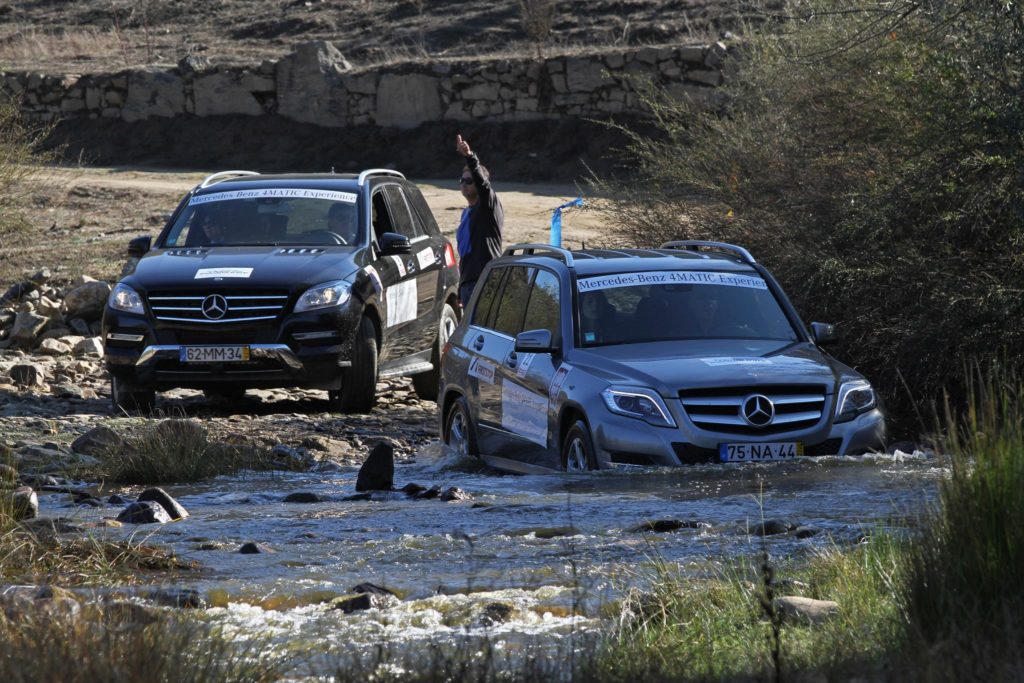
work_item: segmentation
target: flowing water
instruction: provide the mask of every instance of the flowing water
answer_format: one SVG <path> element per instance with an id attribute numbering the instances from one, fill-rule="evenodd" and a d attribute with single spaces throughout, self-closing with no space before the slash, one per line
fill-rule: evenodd
<path id="1" fill-rule="evenodd" d="M 375 493 L 370 501 L 343 500 L 354 493 L 356 469 L 329 473 L 243 474 L 167 489 L 192 515 L 173 524 L 110 531 L 165 544 L 202 565 L 200 573 L 183 575 L 174 586 L 199 590 L 213 606 L 207 615 L 242 633 L 257 633 L 284 643 L 320 643 L 322 648 L 368 649 L 383 641 L 405 649 L 466 636 L 487 636 L 506 644 L 522 644 L 539 637 L 549 643 L 601 627 L 600 607 L 620 594 L 624 586 L 641 584 L 654 557 L 692 572 L 706 571 L 709 559 L 722 565 L 759 556 L 764 541 L 774 557 L 792 557 L 837 544 L 852 544 L 879 527 L 899 531 L 913 527 L 915 518 L 934 498 L 942 470 L 924 454 L 821 458 L 755 465 L 710 465 L 670 469 L 604 472 L 585 475 L 504 475 L 450 455 L 434 444 L 419 451 L 415 463 L 396 466 L 395 484 L 457 486 L 473 496 L 474 501 L 414 500 L 401 493 Z M 327 600 L 368 581 L 393 589 L 404 599 L 396 606 L 348 614 L 328 609 Z M 821 530 L 804 539 L 793 533 L 762 538 L 746 532 L 766 518 Z M 701 523 L 669 533 L 642 533 L 633 529 L 643 522 L 659 518 Z M 303 504 L 281 502 L 288 493 L 315 492 L 322 502 Z M 238 547 L 252 540 L 264 549 L 260 554 L 239 554 Z"/>

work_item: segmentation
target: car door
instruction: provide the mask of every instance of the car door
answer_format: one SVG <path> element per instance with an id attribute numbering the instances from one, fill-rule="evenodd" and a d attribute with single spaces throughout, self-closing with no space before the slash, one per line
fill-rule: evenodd
<path id="1" fill-rule="evenodd" d="M 491 375 L 490 381 L 480 384 L 480 414 L 478 437 L 480 449 L 485 454 L 505 456 L 510 440 L 503 422 L 503 404 L 502 375 L 499 365 L 505 361 L 513 347 L 515 334 L 520 330 L 525 312 L 530 281 L 536 269 L 531 267 L 514 265 L 504 268 L 507 272 L 502 281 L 500 293 L 494 303 L 488 317 L 486 330 L 470 342 L 480 344 L 482 348 L 478 369 Z"/>
<path id="2" fill-rule="evenodd" d="M 371 221 L 377 246 L 375 251 L 377 257 L 373 264 L 381 278 L 383 286 L 381 297 L 385 308 L 383 337 L 384 341 L 380 356 L 382 371 L 386 369 L 389 360 L 400 364 L 400 359 L 417 352 L 418 340 L 416 336 L 418 293 L 415 255 L 406 254 L 380 255 L 380 237 L 387 232 L 399 232 L 395 224 L 393 208 L 386 195 L 386 184 L 374 188 L 371 197 Z"/>
<path id="3" fill-rule="evenodd" d="M 443 252 L 439 252 L 431 243 L 431 239 L 418 219 L 414 217 L 402 187 L 396 184 L 389 184 L 384 187 L 395 231 L 407 237 L 410 242 L 411 252 L 406 259 L 407 268 L 414 274 L 416 283 L 416 319 L 410 330 L 416 341 L 416 351 L 430 350 L 437 333 L 437 317 L 436 304 L 439 274 L 443 263 Z"/>
<path id="4" fill-rule="evenodd" d="M 497 454 L 523 461 L 529 464 L 553 469 L 560 468 L 559 444 L 552 443 L 552 435 L 556 432 L 555 417 L 550 409 L 552 398 L 549 394 L 560 361 L 551 353 L 517 353 L 512 345 L 498 367 L 502 412 L 501 424 L 503 441 Z M 529 289 L 524 317 L 520 331 L 544 329 L 551 333 L 553 345 L 561 348 L 561 287 L 557 273 L 544 269 L 538 269 Z"/>

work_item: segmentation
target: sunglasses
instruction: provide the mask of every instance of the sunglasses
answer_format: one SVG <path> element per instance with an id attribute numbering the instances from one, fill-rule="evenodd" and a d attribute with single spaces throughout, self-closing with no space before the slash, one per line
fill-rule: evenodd
<path id="1" fill-rule="evenodd" d="M 460 180 L 460 184 L 463 185 L 470 185 L 474 183 L 472 177 L 461 177 Z"/>

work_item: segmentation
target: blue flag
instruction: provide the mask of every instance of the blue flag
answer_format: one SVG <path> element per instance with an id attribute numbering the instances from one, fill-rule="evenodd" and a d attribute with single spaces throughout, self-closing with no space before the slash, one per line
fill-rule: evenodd
<path id="1" fill-rule="evenodd" d="M 585 201 L 580 197 L 575 199 L 556 208 L 553 213 L 551 222 L 550 239 L 550 244 L 557 247 L 561 247 L 562 237 L 561 231 L 562 225 L 561 214 L 563 209 L 574 207 L 582 207 Z"/>

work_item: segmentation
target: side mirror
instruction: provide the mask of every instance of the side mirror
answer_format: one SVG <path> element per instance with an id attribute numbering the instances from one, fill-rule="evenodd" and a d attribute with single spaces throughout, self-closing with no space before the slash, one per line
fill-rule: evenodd
<path id="1" fill-rule="evenodd" d="M 151 249 L 152 239 L 150 235 L 143 235 L 134 238 L 129 241 L 127 252 L 129 256 L 136 257 L 141 257 Z"/>
<path id="2" fill-rule="evenodd" d="M 817 345 L 822 346 L 832 344 L 838 341 L 838 336 L 834 325 L 820 322 L 811 322 L 811 335 L 813 340 Z"/>
<path id="3" fill-rule="evenodd" d="M 552 336 L 550 331 L 545 329 L 538 329 L 519 333 L 515 339 L 514 349 L 516 353 L 551 353 L 558 350 L 552 341 Z"/>
<path id="4" fill-rule="evenodd" d="M 403 254 L 411 253 L 411 245 L 407 237 L 398 233 L 386 232 L 380 236 L 379 242 L 382 255 Z"/>

